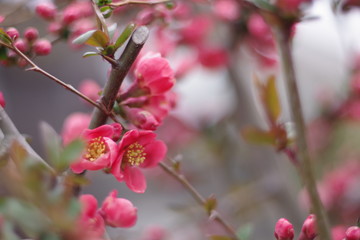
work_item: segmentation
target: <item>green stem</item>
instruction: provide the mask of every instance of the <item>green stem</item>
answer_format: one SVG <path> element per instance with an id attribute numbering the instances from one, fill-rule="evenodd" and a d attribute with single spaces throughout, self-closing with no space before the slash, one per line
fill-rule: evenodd
<path id="1" fill-rule="evenodd" d="M 322 204 L 318 193 L 311 159 L 309 153 L 306 138 L 306 130 L 300 99 L 295 73 L 292 53 L 291 49 L 290 28 L 289 26 L 285 26 L 280 23 L 275 28 L 275 36 L 277 39 L 282 61 L 286 82 L 287 93 L 290 104 L 290 109 L 292 118 L 295 124 L 296 132 L 296 140 L 298 159 L 300 164 L 299 165 L 304 184 L 307 190 L 312 207 L 312 210 L 317 218 L 317 225 L 320 240 L 330 240 L 331 238 L 328 219 Z"/>

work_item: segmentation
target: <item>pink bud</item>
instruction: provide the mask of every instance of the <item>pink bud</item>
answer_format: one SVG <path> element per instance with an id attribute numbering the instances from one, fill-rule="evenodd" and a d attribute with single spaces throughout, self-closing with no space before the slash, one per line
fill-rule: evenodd
<path id="1" fill-rule="evenodd" d="M 268 35 L 271 34 L 269 26 L 266 23 L 263 18 L 260 14 L 252 14 L 248 20 L 247 26 L 249 33 L 255 37 L 262 39 L 263 37 Z"/>
<path id="2" fill-rule="evenodd" d="M 39 34 L 38 30 L 37 29 L 33 27 L 30 27 L 26 29 L 24 33 L 25 38 L 30 42 L 31 42 L 38 38 Z"/>
<path id="3" fill-rule="evenodd" d="M 284 218 L 280 218 L 276 224 L 275 226 L 275 230 L 274 234 L 277 240 L 292 240 L 294 237 L 294 231 L 293 226 L 288 220 Z"/>
<path id="4" fill-rule="evenodd" d="M 0 106 L 4 108 L 6 104 L 4 97 L 2 92 L 0 92 Z"/>
<path id="5" fill-rule="evenodd" d="M 52 46 L 50 42 L 48 40 L 44 39 L 39 39 L 35 41 L 33 45 L 33 49 L 35 53 L 35 54 L 45 56 L 43 55 L 48 55 L 51 51 L 52 50 Z"/>
<path id="6" fill-rule="evenodd" d="M 126 112 L 126 114 L 131 122 L 137 127 L 144 130 L 150 130 L 154 131 L 160 125 L 159 121 L 157 121 L 153 114 L 145 110 L 138 108 L 133 108 L 123 107 Z"/>
<path id="7" fill-rule="evenodd" d="M 26 41 L 23 40 L 25 39 L 20 38 L 16 40 L 14 44 L 15 47 L 19 50 L 24 53 L 28 51 L 29 47 L 28 49 L 28 45 Z"/>
<path id="8" fill-rule="evenodd" d="M 10 27 L 6 29 L 6 33 L 8 34 L 10 38 L 15 39 L 19 37 L 20 36 L 19 32 L 16 28 L 12 27 Z"/>
<path id="9" fill-rule="evenodd" d="M 129 200 L 122 198 L 116 198 L 117 192 L 118 191 L 114 190 L 109 195 L 104 201 L 100 210 L 100 214 L 102 215 L 104 219 L 106 224 L 113 227 L 132 227 L 136 223 L 137 219 L 137 210 Z"/>
<path id="10" fill-rule="evenodd" d="M 56 14 L 56 6 L 53 4 L 49 2 L 44 2 L 37 5 L 35 10 L 37 14 L 41 17 L 45 19 L 50 20 L 54 18 Z"/>
<path id="11" fill-rule="evenodd" d="M 69 7 L 64 10 L 62 18 L 62 22 L 67 25 L 71 24 L 72 23 L 77 20 L 80 16 L 79 11 L 78 9 L 73 7 Z"/>
<path id="12" fill-rule="evenodd" d="M 316 219 L 315 215 L 312 214 L 307 217 L 307 218 L 304 222 L 302 228 L 299 238 L 299 240 L 312 240 L 317 236 L 316 225 Z"/>
<path id="13" fill-rule="evenodd" d="M 356 226 L 351 226 L 353 227 L 349 227 L 346 231 L 345 236 L 346 234 L 346 240 L 360 240 L 360 228 Z"/>

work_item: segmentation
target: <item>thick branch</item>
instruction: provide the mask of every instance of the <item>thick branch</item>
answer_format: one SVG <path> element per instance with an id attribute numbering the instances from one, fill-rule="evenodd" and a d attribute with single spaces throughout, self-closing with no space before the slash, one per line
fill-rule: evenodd
<path id="1" fill-rule="evenodd" d="M 123 81 L 126 76 L 148 37 L 150 31 L 144 26 L 135 30 L 127 45 L 122 54 L 118 60 L 116 60 L 116 64 L 113 63 L 109 79 L 104 87 L 103 94 L 100 100 L 102 105 L 105 107 L 106 111 L 111 112 L 118 92 Z M 102 125 L 106 123 L 107 115 L 103 112 L 98 109 L 94 109 L 90 126 L 90 128 L 95 128 Z"/>
<path id="2" fill-rule="evenodd" d="M 162 162 L 159 162 L 159 166 L 166 172 L 184 186 L 187 191 L 189 192 L 199 205 L 205 207 L 206 203 L 206 199 L 194 188 L 182 174 L 180 174 L 172 168 Z M 236 234 L 232 227 L 224 220 L 216 210 L 212 210 L 211 215 L 215 221 L 216 221 L 231 235 L 232 239 L 236 240 L 240 240 L 240 239 Z"/>

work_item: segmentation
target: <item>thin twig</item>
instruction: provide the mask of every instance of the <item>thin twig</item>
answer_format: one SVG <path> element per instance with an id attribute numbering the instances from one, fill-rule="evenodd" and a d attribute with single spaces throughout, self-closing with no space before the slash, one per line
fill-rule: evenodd
<path id="1" fill-rule="evenodd" d="M 292 118 L 295 124 L 296 132 L 296 139 L 297 151 L 300 169 L 304 184 L 307 190 L 312 206 L 312 210 L 317 218 L 317 224 L 319 235 L 319 239 L 324 240 L 330 240 L 331 238 L 328 218 L 326 214 L 318 193 L 312 164 L 308 149 L 306 138 L 306 131 L 305 124 L 297 83 L 294 66 L 292 53 L 291 51 L 290 26 L 283 24 L 280 20 L 279 23 L 274 26 L 274 32 L 277 39 L 283 65 L 283 68 L 285 76 L 288 97 L 290 104 L 290 109 Z"/>
<path id="2" fill-rule="evenodd" d="M 206 203 L 206 199 L 194 188 L 184 176 L 184 175 L 180 174 L 172 168 L 162 162 L 159 162 L 158 165 L 167 173 L 175 179 L 185 187 L 185 188 L 197 202 L 201 206 L 205 207 Z M 240 239 L 236 234 L 234 230 L 220 215 L 216 210 L 212 210 L 210 216 L 222 226 L 231 236 L 234 240 L 240 240 Z"/>
<path id="3" fill-rule="evenodd" d="M 158 0 L 154 1 L 138 0 L 123 0 L 125 1 L 120 1 L 122 2 L 108 4 L 107 6 L 114 8 L 123 6 L 133 4 L 142 4 L 151 5 L 163 3 L 170 2 L 170 0 Z"/>

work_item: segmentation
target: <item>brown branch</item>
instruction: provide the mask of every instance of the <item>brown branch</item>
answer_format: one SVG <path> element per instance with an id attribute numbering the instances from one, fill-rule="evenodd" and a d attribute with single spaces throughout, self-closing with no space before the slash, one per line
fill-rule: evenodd
<path id="1" fill-rule="evenodd" d="M 206 203 L 206 199 L 193 187 L 185 177 L 185 176 L 179 173 L 169 166 L 162 162 L 159 162 L 158 165 L 160 167 L 167 173 L 175 179 L 184 186 L 184 187 L 191 195 L 196 201 L 201 206 L 205 207 Z M 217 222 L 230 234 L 232 239 L 236 240 L 240 240 L 240 239 L 236 234 L 234 230 L 220 215 L 216 210 L 212 210 L 210 214 L 209 214 L 211 218 L 212 218 Z"/>
<path id="2" fill-rule="evenodd" d="M 310 200 L 312 206 L 312 210 L 316 216 L 319 235 L 319 239 L 324 240 L 330 240 L 331 238 L 328 218 L 326 214 L 318 193 L 312 163 L 308 149 L 306 138 L 306 128 L 297 84 L 291 47 L 291 25 L 284 24 L 286 20 L 279 19 L 278 23 L 273 25 L 274 29 L 274 34 L 278 42 L 278 46 L 281 56 L 286 82 L 287 93 L 290 105 L 291 116 L 295 124 L 297 152 L 302 179 L 307 190 Z"/>
<path id="3" fill-rule="evenodd" d="M 112 3 L 105 6 L 108 6 L 114 8 L 123 6 L 133 4 L 142 4 L 151 5 L 163 3 L 170 2 L 170 0 L 158 0 L 154 1 L 138 0 L 123 0 L 123 1 L 116 3 Z"/>

